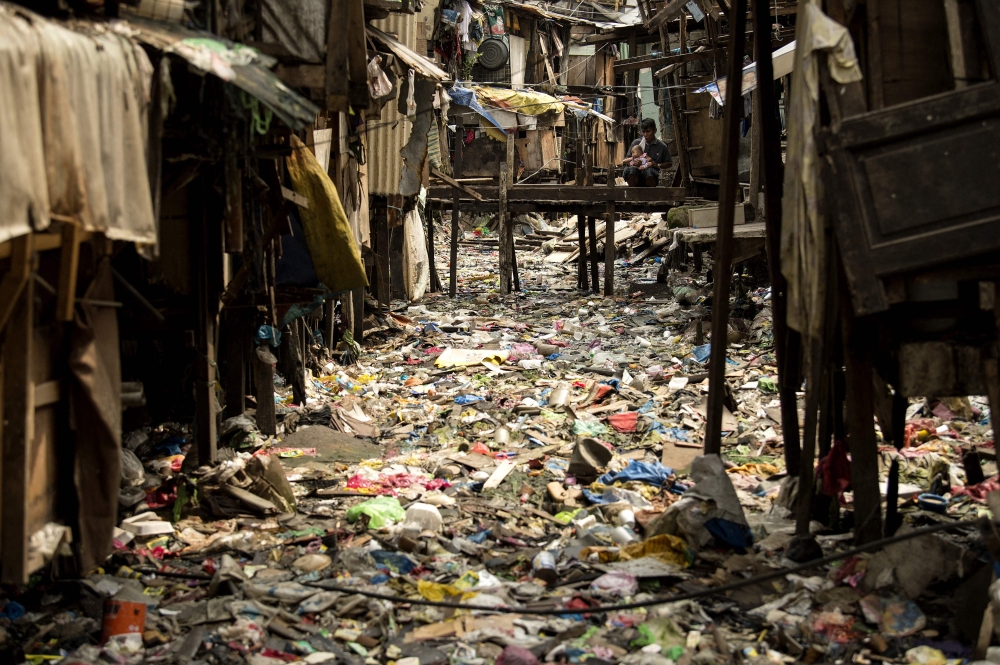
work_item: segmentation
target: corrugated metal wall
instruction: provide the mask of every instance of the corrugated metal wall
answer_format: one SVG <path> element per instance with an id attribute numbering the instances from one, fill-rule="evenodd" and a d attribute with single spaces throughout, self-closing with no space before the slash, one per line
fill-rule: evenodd
<path id="1" fill-rule="evenodd" d="M 411 129 L 411 124 L 397 109 L 397 100 L 392 100 L 383 108 L 379 118 L 368 117 L 367 122 L 369 128 L 367 132 L 368 182 L 369 192 L 374 195 L 387 195 L 398 194 L 403 162 L 400 151 L 407 142 Z M 370 22 L 371 24 L 384 32 L 394 35 L 402 43 L 413 50 L 417 51 L 417 16 L 408 14 L 390 14 L 388 18 Z"/>

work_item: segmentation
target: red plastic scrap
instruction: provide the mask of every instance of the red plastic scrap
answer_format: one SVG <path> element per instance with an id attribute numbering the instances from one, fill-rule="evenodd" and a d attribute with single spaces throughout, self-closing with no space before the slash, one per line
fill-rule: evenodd
<path id="1" fill-rule="evenodd" d="M 638 412 L 633 411 L 629 411 L 624 413 L 615 414 L 608 416 L 608 421 L 615 430 L 620 433 L 636 433 L 637 425 Z"/>

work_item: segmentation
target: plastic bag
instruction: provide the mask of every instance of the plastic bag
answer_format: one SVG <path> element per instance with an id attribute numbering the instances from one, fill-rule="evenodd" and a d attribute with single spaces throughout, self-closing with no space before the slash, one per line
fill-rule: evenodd
<path id="1" fill-rule="evenodd" d="M 369 61 L 367 67 L 368 83 L 370 95 L 374 100 L 387 95 L 392 91 L 392 84 L 381 67 L 382 57 L 377 55 Z"/>
<path id="2" fill-rule="evenodd" d="M 406 514 L 396 497 L 380 496 L 352 507 L 347 512 L 347 520 L 352 523 L 357 521 L 363 513 L 369 516 L 368 528 L 378 529 L 403 520 Z"/>
<path id="3" fill-rule="evenodd" d="M 425 236 L 421 217 L 415 208 L 406 214 L 404 221 L 403 267 L 406 298 L 411 302 L 419 301 L 428 289 L 430 284 L 429 261 Z"/>
<path id="4" fill-rule="evenodd" d="M 121 451 L 121 478 L 123 486 L 141 485 L 145 478 L 145 474 L 143 466 L 141 462 L 132 450 L 124 448 Z"/>

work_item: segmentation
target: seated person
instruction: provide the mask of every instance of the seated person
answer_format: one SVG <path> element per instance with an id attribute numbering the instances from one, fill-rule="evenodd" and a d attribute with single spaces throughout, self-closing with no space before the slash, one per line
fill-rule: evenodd
<path id="1" fill-rule="evenodd" d="M 640 186 L 655 187 L 658 183 L 660 168 L 669 168 L 672 164 L 666 144 L 656 138 L 656 122 L 650 118 L 646 118 L 641 122 L 642 138 L 634 141 L 629 148 L 629 156 L 623 161 L 624 169 L 624 177 L 628 185 L 633 187 Z M 634 158 L 631 153 L 637 147 L 649 161 L 649 165 L 641 169 L 637 166 L 632 164 Z"/>

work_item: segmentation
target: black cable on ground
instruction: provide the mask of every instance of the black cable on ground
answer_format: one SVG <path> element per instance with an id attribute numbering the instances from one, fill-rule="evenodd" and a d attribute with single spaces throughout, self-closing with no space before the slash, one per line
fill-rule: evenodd
<path id="1" fill-rule="evenodd" d="M 953 531 L 974 527 L 985 527 L 991 525 L 987 518 L 972 520 L 941 523 L 879 540 L 818 559 L 722 585 L 693 592 L 626 604 L 597 606 L 577 609 L 541 609 L 501 607 L 484 607 L 462 602 L 436 601 L 409 598 L 335 584 L 325 581 L 308 583 L 305 585 L 325 590 L 342 592 L 349 595 L 354 594 L 395 603 L 513 614 L 554 615 L 613 612 L 644 608 L 710 596 L 769 581 L 845 559 L 855 555 L 933 533 Z M 135 566 L 134 570 L 141 573 L 191 579 L 210 580 L 212 575 L 187 573 L 161 572 L 150 567 Z M 468 591 L 474 593 L 474 588 Z"/>
<path id="2" fill-rule="evenodd" d="M 309 583 L 306 585 L 327 590 L 355 594 L 396 603 L 513 614 L 548 615 L 564 615 L 590 613 L 613 612 L 644 608 L 710 596 L 769 581 L 821 566 L 859 554 L 929 534 L 990 525 L 988 519 L 982 518 L 974 520 L 951 522 L 934 525 L 876 541 L 808 562 L 719 586 L 682 594 L 650 600 L 616 605 L 605 605 L 576 609 L 541 609 L 498 607 L 483 607 L 467 603 L 408 598 L 322 582 Z"/>

